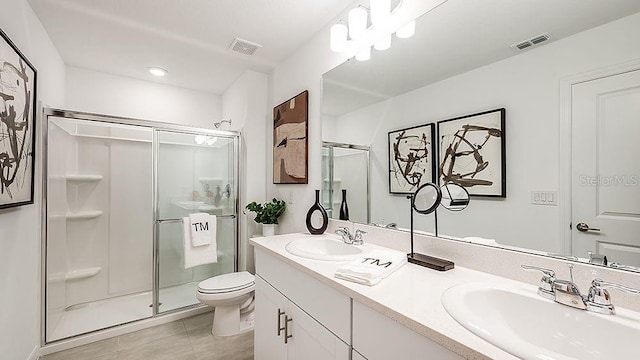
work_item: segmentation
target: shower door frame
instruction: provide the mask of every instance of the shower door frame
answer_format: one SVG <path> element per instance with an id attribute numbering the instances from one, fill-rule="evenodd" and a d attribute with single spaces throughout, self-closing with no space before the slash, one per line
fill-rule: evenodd
<path id="1" fill-rule="evenodd" d="M 331 203 L 331 207 L 333 207 L 333 201 L 334 191 L 333 187 L 334 175 L 334 149 L 336 148 L 360 150 L 365 152 L 367 157 L 367 179 L 366 183 L 367 189 L 366 188 L 367 206 L 367 225 L 371 220 L 371 150 L 370 146 L 335 142 L 329 141 L 322 141 L 322 148 L 327 148 L 329 151 L 329 198 Z M 334 217 L 332 213 L 332 219 L 338 219 Z"/>
<path id="2" fill-rule="evenodd" d="M 41 215 L 41 267 L 40 310 L 41 346 L 54 344 L 75 339 L 79 337 L 147 319 L 151 319 L 206 306 L 202 304 L 196 304 L 159 313 L 158 309 L 159 293 L 159 234 L 158 229 L 159 225 L 158 218 L 159 213 L 158 194 L 157 168 L 159 143 L 157 132 L 161 131 L 193 135 L 206 135 L 233 139 L 233 174 L 235 182 L 233 187 L 234 197 L 234 214 L 229 216 L 234 218 L 234 272 L 238 272 L 239 266 L 240 237 L 239 214 L 240 192 L 240 153 L 242 137 L 240 131 L 215 130 L 176 124 L 99 114 L 45 107 L 42 112 L 41 131 L 42 146 L 41 151 L 42 174 Z M 149 128 L 152 132 L 152 220 L 152 249 L 153 253 L 152 266 L 152 316 L 135 320 L 53 341 L 47 341 L 46 337 L 47 305 L 47 214 L 48 178 L 48 150 L 49 142 L 48 135 L 49 117 L 58 117 L 76 120 L 81 120 L 122 125 L 128 125 Z"/>

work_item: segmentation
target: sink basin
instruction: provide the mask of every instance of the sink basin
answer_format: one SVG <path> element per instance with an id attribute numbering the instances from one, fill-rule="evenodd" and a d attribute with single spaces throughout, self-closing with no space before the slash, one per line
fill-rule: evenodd
<path id="1" fill-rule="evenodd" d="M 290 253 L 298 256 L 317 260 L 344 261 L 354 259 L 364 251 L 361 248 L 351 245 L 346 244 L 338 238 L 331 237 L 326 235 L 320 236 L 308 236 L 297 239 L 290 242 L 286 245 L 286 250 Z"/>
<path id="2" fill-rule="evenodd" d="M 454 286 L 444 292 L 441 299 L 446 311 L 459 323 L 473 333 L 496 346 L 520 358 L 527 359 L 579 359 L 583 360 L 598 359 L 621 359 L 638 358 L 636 342 L 640 337 L 640 318 L 638 313 L 617 309 L 618 314 L 612 316 L 593 313 L 568 307 L 543 298 L 537 295 L 534 288 L 529 288 L 486 283 L 468 283 Z"/>

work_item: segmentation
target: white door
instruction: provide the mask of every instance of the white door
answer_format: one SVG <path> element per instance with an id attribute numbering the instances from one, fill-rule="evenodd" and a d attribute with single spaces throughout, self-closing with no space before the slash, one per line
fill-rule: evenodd
<path id="1" fill-rule="evenodd" d="M 256 275 L 255 282 L 255 347 L 254 351 L 256 360 L 279 360 L 286 359 L 286 346 L 284 343 L 284 331 L 280 328 L 284 328 L 285 314 L 288 300 L 260 277 Z"/>
<path id="2" fill-rule="evenodd" d="M 609 262 L 617 262 L 640 267 L 640 70 L 638 70 L 577 84 L 572 86 L 572 250 L 573 256 L 588 257 L 587 252 L 592 251 L 607 256 Z"/>

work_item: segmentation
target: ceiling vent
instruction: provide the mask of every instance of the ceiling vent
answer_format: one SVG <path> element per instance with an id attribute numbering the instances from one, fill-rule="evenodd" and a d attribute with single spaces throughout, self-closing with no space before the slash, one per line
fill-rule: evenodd
<path id="1" fill-rule="evenodd" d="M 550 37 L 548 33 L 544 33 L 544 34 L 539 35 L 511 46 L 512 48 L 516 48 L 519 50 L 523 50 L 546 41 L 550 39 Z"/>
<path id="2" fill-rule="evenodd" d="M 262 45 L 245 40 L 237 38 L 236 37 L 231 44 L 229 48 L 233 51 L 247 55 L 253 55 L 258 49 L 262 47 Z"/>

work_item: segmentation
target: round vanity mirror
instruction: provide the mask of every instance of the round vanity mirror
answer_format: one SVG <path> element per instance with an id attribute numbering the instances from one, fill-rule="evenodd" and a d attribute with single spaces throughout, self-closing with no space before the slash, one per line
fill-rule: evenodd
<path id="1" fill-rule="evenodd" d="M 469 205 L 470 197 L 468 191 L 463 187 L 457 184 L 453 183 L 449 183 L 444 185 L 440 188 L 441 194 L 441 205 L 448 210 L 453 211 L 460 211 L 465 209 Z"/>
<path id="2" fill-rule="evenodd" d="M 421 214 L 429 214 L 433 212 L 437 207 L 440 203 L 442 196 L 441 190 L 433 183 L 428 183 L 419 187 L 413 195 L 411 201 L 412 208 L 417 212 Z"/>

